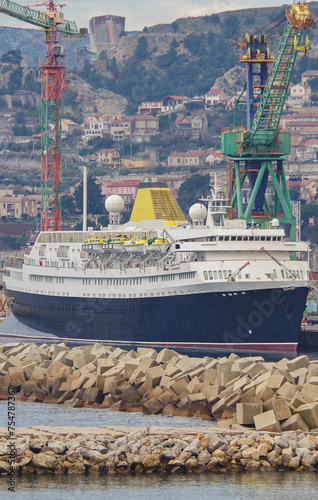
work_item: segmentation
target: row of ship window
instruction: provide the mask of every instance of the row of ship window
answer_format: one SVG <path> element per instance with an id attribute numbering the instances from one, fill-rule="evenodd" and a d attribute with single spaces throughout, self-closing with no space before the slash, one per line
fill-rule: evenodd
<path id="1" fill-rule="evenodd" d="M 144 278 L 98 278 L 97 279 L 85 278 L 82 280 L 84 285 L 89 285 L 94 283 L 96 285 L 114 286 L 131 285 L 141 285 Z M 148 279 L 149 282 L 152 283 L 160 281 L 172 281 L 176 279 L 187 279 L 195 277 L 195 272 L 185 272 L 187 273 L 170 274 L 158 276 L 150 276 Z"/>
<path id="2" fill-rule="evenodd" d="M 88 278 L 82 278 L 82 285 L 89 285 L 93 284 L 101 286 L 103 285 L 108 286 L 136 285 L 141 285 L 144 278 L 135 277 L 137 278 L 98 278 L 94 279 Z M 148 279 L 150 283 L 161 281 L 172 281 L 176 279 L 187 279 L 195 277 L 195 272 L 187 272 L 185 273 L 174 274 L 170 274 L 159 276 L 150 276 Z M 39 282 L 51 283 L 64 284 L 64 278 L 60 277 L 53 278 L 49 276 L 33 275 L 29 276 L 30 281 Z"/>
<path id="3" fill-rule="evenodd" d="M 228 279 L 232 272 L 231 270 L 221 270 L 215 271 L 210 270 L 208 271 L 204 271 L 204 279 L 206 280 L 210 279 L 211 280 L 216 279 L 214 280 L 223 279 Z"/>
<path id="4" fill-rule="evenodd" d="M 62 277 L 58 277 L 54 278 L 49 276 L 33 275 L 30 275 L 29 277 L 30 281 L 38 282 L 53 283 L 64 284 L 64 278 Z"/>
<path id="5" fill-rule="evenodd" d="M 215 280 L 228 279 L 232 274 L 231 270 L 211 270 L 202 272 L 205 280 Z M 296 279 L 304 279 L 303 270 L 292 270 L 291 272 L 295 275 Z M 273 269 L 272 273 L 266 273 L 265 276 L 270 279 L 278 279 L 277 270 Z M 290 279 L 290 272 L 281 269 L 281 277 L 284 279 Z M 237 274 L 238 279 L 242 279 L 242 274 L 241 272 Z M 246 279 L 250 279 L 250 273 L 244 275 Z"/>
<path id="6" fill-rule="evenodd" d="M 137 293 L 123 294 L 107 294 L 83 293 L 83 297 L 104 298 L 122 298 L 153 297 L 158 296 L 175 295 L 182 294 L 185 292 L 183 291 L 169 291 L 167 292 L 147 292 L 141 293 L 135 294 Z"/>
<path id="7" fill-rule="evenodd" d="M 217 236 L 219 237 L 215 237 L 217 242 L 218 241 L 281 241 L 283 237 L 279 236 Z M 213 241 L 214 236 L 210 239 Z"/>

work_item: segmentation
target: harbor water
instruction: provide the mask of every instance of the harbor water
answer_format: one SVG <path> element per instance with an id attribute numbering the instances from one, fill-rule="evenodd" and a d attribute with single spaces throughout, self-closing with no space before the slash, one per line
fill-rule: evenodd
<path id="1" fill-rule="evenodd" d="M 141 413 L 135 413 L 112 411 L 109 409 L 87 408 L 73 408 L 67 405 L 47 404 L 15 401 L 16 427 L 41 426 L 70 426 L 87 427 L 110 426 L 157 427 L 208 427 L 215 426 L 216 422 L 205 421 L 198 418 L 194 418 L 159 415 L 148 415 Z M 7 401 L 0 401 L 0 427 L 6 426 L 7 414 Z"/>
<path id="2" fill-rule="evenodd" d="M 97 500 L 170 500 L 192 500 L 200 496 L 200 500 L 264 500 L 276 500 L 280 499 L 297 500 L 317 500 L 318 477 L 316 472 L 294 472 L 264 471 L 262 472 L 243 472 L 173 475 L 145 474 L 141 476 L 127 475 L 90 475 L 32 476 L 20 476 L 17 481 L 17 486 L 15 494 L 1 489 L 4 485 L 0 486 L 1 499 L 6 500 L 13 498 L 20 500 L 71 500 L 86 500 L 90 498 Z"/>
<path id="3" fill-rule="evenodd" d="M 15 493 L 7 491 L 6 476 L 0 477 L 0 500 L 8 500 L 12 498 L 19 500 L 70 500 L 86 500 L 91 496 L 96 500 L 180 500 L 192 500 L 199 494 L 201 500 L 209 499 L 236 500 L 262 500 L 277 500 L 282 497 L 291 500 L 313 500 L 317 498 L 318 480 L 317 472 L 305 472 L 267 471 L 246 472 L 238 471 L 179 475 L 157 474 L 144 474 L 140 476 L 131 474 L 51 475 L 39 475 L 17 476 Z M 16 401 L 16 427 L 28 426 L 53 425 L 57 426 L 74 425 L 81 427 L 108 426 L 116 425 L 129 426 L 209 427 L 214 426 L 215 422 L 208 422 L 194 418 L 153 415 L 145 415 L 138 413 L 117 412 L 106 409 L 82 408 L 73 408 L 63 405 L 51 405 Z M 0 426 L 6 426 L 7 401 L 0 401 Z"/>

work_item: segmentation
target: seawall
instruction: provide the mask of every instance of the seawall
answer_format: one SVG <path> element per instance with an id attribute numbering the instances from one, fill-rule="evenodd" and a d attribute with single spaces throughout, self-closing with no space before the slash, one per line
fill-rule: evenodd
<path id="1" fill-rule="evenodd" d="M 318 360 L 310 361 L 307 356 L 299 356 L 291 360 L 284 358 L 276 362 L 267 362 L 260 356 L 242 357 L 232 354 L 227 357 L 190 357 L 165 348 L 159 352 L 148 347 L 130 351 L 98 344 L 70 348 L 63 343 L 57 344 L 9 343 L 0 345 L 0 398 L 8 401 L 8 430 L 2 429 L 0 452 L 1 472 L 7 473 L 8 462 L 6 452 L 13 434 L 17 437 L 17 470 L 22 472 L 44 470 L 53 472 L 74 470 L 69 455 L 83 464 L 77 471 L 92 470 L 159 471 L 186 471 L 192 468 L 203 470 L 226 467 L 248 467 L 317 468 L 318 402 Z M 104 432 L 103 428 L 94 429 L 89 439 L 83 437 L 83 446 L 79 444 L 80 436 L 88 434 L 82 429 L 74 431 L 47 429 L 25 429 L 23 435 L 14 427 L 15 400 L 69 405 L 75 408 L 79 407 L 108 408 L 112 410 L 183 416 L 194 416 L 209 421 L 217 421 L 218 427 L 190 430 L 185 436 L 179 428 L 166 432 L 162 430 L 123 430 L 120 436 L 108 438 L 99 439 Z M 86 451 L 91 446 L 101 460 L 92 464 Z M 36 455 L 45 460 L 49 456 L 50 467 L 38 465 Z M 125 464 L 115 465 L 112 456 L 122 457 Z M 224 440 L 216 444 L 211 441 L 211 433 Z M 153 468 L 147 465 L 148 456 L 157 461 Z M 38 432 L 42 440 L 37 448 L 32 440 L 39 439 Z M 122 443 L 124 455 L 116 454 Z M 83 447 L 82 452 L 77 456 L 74 449 Z M 236 441 L 235 433 L 244 441 Z"/>
<path id="2" fill-rule="evenodd" d="M 56 427 L 16 428 L 15 453 L 14 457 L 4 428 L 0 428 L 0 474 L 9 474 L 13 463 L 15 474 L 33 474 L 140 473 L 182 473 L 219 472 L 232 469 L 245 470 L 318 470 L 318 433 L 306 434 L 294 431 L 282 434 L 233 431 L 226 432 L 216 428 L 210 430 L 205 429 L 142 428 L 104 427 L 96 428 Z"/>

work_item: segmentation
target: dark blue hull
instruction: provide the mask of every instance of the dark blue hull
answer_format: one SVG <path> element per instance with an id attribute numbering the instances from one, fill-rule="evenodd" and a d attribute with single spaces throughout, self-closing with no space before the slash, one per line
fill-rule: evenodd
<path id="1" fill-rule="evenodd" d="M 61 297 L 40 295 L 6 290 L 7 296 L 12 298 L 12 312 L 22 323 L 41 331 L 51 333 L 64 338 L 101 340 L 116 344 L 180 347 L 190 347 L 268 351 L 296 351 L 302 316 L 305 306 L 308 287 L 288 289 L 264 289 L 233 293 L 207 293 L 161 297 L 122 299 Z"/>

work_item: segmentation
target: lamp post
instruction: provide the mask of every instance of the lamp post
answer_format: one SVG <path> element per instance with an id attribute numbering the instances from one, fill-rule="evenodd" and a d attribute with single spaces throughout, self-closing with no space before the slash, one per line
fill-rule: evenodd
<path id="1" fill-rule="evenodd" d="M 83 232 L 88 230 L 87 229 L 87 174 L 88 170 L 87 166 L 81 166 L 80 168 L 83 174 L 83 227 L 82 225 Z"/>

